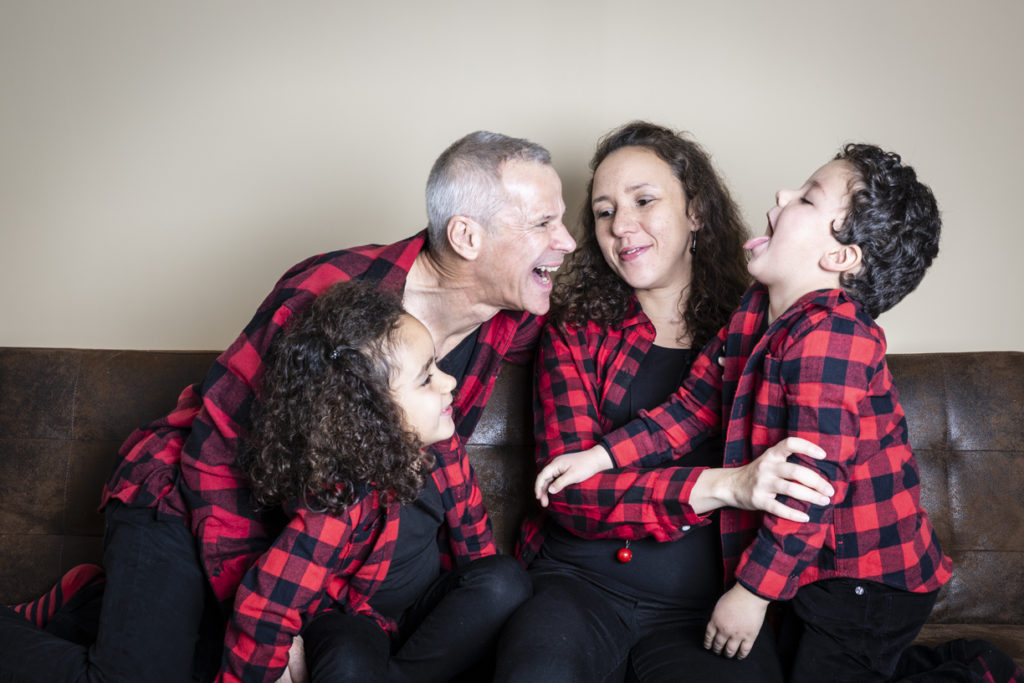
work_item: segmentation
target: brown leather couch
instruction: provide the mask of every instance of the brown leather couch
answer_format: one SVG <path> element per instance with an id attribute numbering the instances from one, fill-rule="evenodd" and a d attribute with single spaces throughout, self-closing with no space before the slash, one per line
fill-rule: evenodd
<path id="1" fill-rule="evenodd" d="M 96 511 L 98 495 L 118 447 L 133 428 L 167 412 L 184 386 L 203 377 L 215 354 L 208 352 L 183 352 L 0 348 L 0 604 L 33 598 L 50 587 L 65 570 L 81 562 L 101 560 L 102 518 Z M 1024 352 L 980 352 L 892 355 L 889 360 L 907 414 L 923 480 L 923 498 L 947 554 L 954 559 L 954 577 L 944 589 L 919 641 L 931 644 L 962 637 L 986 639 L 1024 664 Z M 468 447 L 502 548 L 512 549 L 519 519 L 531 501 L 532 460 L 529 368 L 509 365 L 502 370 L 494 395 Z"/>

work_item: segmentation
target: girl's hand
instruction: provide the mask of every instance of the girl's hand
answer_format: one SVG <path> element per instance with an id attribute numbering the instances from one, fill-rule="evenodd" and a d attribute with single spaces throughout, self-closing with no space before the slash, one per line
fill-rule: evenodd
<path id="1" fill-rule="evenodd" d="M 535 495 L 545 508 L 548 504 L 548 495 L 557 493 L 569 485 L 582 482 L 601 471 L 614 467 L 610 456 L 603 446 L 597 445 L 585 451 L 564 454 L 557 457 L 545 466 L 538 475 L 535 482 Z"/>
<path id="2" fill-rule="evenodd" d="M 769 601 L 756 595 L 737 583 L 719 599 L 707 626 L 703 644 L 705 648 L 729 658 L 744 659 L 750 652 L 761 629 Z"/>
<path id="3" fill-rule="evenodd" d="M 789 437 L 768 449 L 752 462 L 744 466 L 727 470 L 732 478 L 730 485 L 732 496 L 731 507 L 749 510 L 761 510 L 784 519 L 800 523 L 807 522 L 809 518 L 807 514 L 779 502 L 776 497 L 781 495 L 816 505 L 828 505 L 834 490 L 829 481 L 813 470 L 806 466 L 786 461 L 790 454 L 797 453 L 817 459 L 825 458 L 825 452 L 815 444 L 797 437 Z"/>
<path id="4" fill-rule="evenodd" d="M 304 654 L 304 642 L 301 636 L 295 636 L 291 647 L 289 651 L 289 660 L 288 665 L 285 671 L 275 683 L 309 683 L 309 677 Z"/>

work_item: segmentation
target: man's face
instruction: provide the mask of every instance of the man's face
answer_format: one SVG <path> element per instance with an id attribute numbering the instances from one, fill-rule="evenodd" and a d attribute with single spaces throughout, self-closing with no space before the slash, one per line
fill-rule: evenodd
<path id="1" fill-rule="evenodd" d="M 503 165 L 502 176 L 506 199 L 505 203 L 492 220 L 481 257 L 484 298 L 489 304 L 507 310 L 524 310 L 537 315 L 546 314 L 549 308 L 553 273 L 561 264 L 565 256 L 577 246 L 563 223 L 565 208 L 559 176 L 550 165 L 523 161 L 511 161 Z"/>

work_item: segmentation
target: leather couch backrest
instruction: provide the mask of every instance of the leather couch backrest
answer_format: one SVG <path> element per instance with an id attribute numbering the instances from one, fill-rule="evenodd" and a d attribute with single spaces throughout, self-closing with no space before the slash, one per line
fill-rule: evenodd
<path id="1" fill-rule="evenodd" d="M 183 352 L 0 348 L 0 602 L 9 603 L 34 597 L 49 587 L 65 570 L 80 562 L 101 560 L 102 516 L 95 511 L 101 488 L 120 444 L 133 429 L 169 411 L 184 386 L 202 379 L 216 354 L 212 352 Z M 920 466 L 924 501 L 946 551 L 955 560 L 954 578 L 942 592 L 931 622 L 1024 624 L 1024 604 L 1020 599 L 1024 576 L 1024 353 L 1012 352 L 891 355 L 889 361 L 904 406 Z M 513 549 L 520 517 L 532 502 L 533 459 L 530 368 L 507 364 L 468 447 L 501 548 Z"/>

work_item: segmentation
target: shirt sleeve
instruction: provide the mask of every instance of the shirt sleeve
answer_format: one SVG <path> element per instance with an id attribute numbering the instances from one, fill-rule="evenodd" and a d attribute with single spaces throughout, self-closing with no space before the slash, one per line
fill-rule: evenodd
<path id="1" fill-rule="evenodd" d="M 217 681 L 274 682 L 281 676 L 288 663 L 288 654 L 293 639 L 301 630 L 303 616 L 322 593 L 337 563 L 340 552 L 348 543 L 352 531 L 349 523 L 337 517 L 300 510 L 270 548 L 246 574 L 236 594 L 233 612 L 227 629 L 221 669 Z"/>
<path id="2" fill-rule="evenodd" d="M 459 436 L 454 436 L 442 445 L 435 444 L 432 448 L 438 460 L 439 475 L 438 482 L 446 517 L 448 542 L 453 566 L 459 566 L 479 558 L 497 553 L 490 521 L 485 508 L 481 491 L 464 446 Z M 448 562 L 443 561 L 444 569 L 452 569 Z"/>
<path id="3" fill-rule="evenodd" d="M 718 361 L 723 352 L 727 329 L 723 328 L 718 337 L 709 342 L 695 361 L 688 377 L 676 392 L 663 404 L 649 411 L 640 411 L 637 418 L 605 436 L 602 441 L 612 460 L 619 467 L 633 466 L 652 467 L 663 465 L 679 455 L 690 452 L 706 438 L 721 431 L 722 381 L 722 367 Z"/>
<path id="4" fill-rule="evenodd" d="M 191 513 L 190 526 L 198 541 L 200 554 L 215 594 L 222 603 L 229 604 L 239 583 L 247 570 L 269 546 L 275 531 L 268 527 L 254 504 L 245 474 L 237 463 L 238 452 L 249 425 L 251 408 L 264 372 L 264 360 L 273 341 L 293 315 L 306 307 L 326 284 L 317 281 L 303 282 L 305 264 L 300 264 L 286 274 L 265 300 L 244 330 L 228 349 L 217 358 L 207 375 L 202 388 L 202 405 L 183 448 L 181 460 L 182 490 Z"/>
<path id="5" fill-rule="evenodd" d="M 778 376 L 781 394 L 778 398 L 784 405 L 788 435 L 803 438 L 824 448 L 826 459 L 820 460 L 793 454 L 789 459 L 816 471 L 830 481 L 835 490 L 832 502 L 845 500 L 849 487 L 851 470 L 857 455 L 862 420 L 871 416 L 862 414 L 872 375 L 884 356 L 884 346 L 858 323 L 833 314 L 781 352 L 781 358 L 769 357 L 768 374 Z M 797 523 L 766 514 L 755 542 L 744 551 L 737 569 L 737 579 L 753 592 L 768 599 L 789 599 L 796 593 L 801 573 L 821 552 L 833 521 L 834 503 L 820 506 L 780 496 L 780 501 L 809 515 L 809 522 Z"/>
<path id="6" fill-rule="evenodd" d="M 690 492 L 703 469 L 674 466 L 653 470 L 622 468 L 605 471 L 579 484 L 573 485 L 550 497 L 548 513 L 560 525 L 584 537 L 638 538 L 652 536 L 659 540 L 672 540 L 683 536 L 682 527 L 702 523 L 705 518 L 695 514 L 688 502 Z M 537 470 L 559 455 L 588 448 L 599 442 L 607 427 L 599 412 L 599 389 L 594 360 L 587 348 L 583 332 L 547 325 L 543 331 L 538 352 L 534 403 Z"/>
<path id="7" fill-rule="evenodd" d="M 520 365 L 525 365 L 533 362 L 538 341 L 546 316 L 536 316 L 528 314 L 524 314 L 509 348 L 504 355 L 504 360 Z"/>

